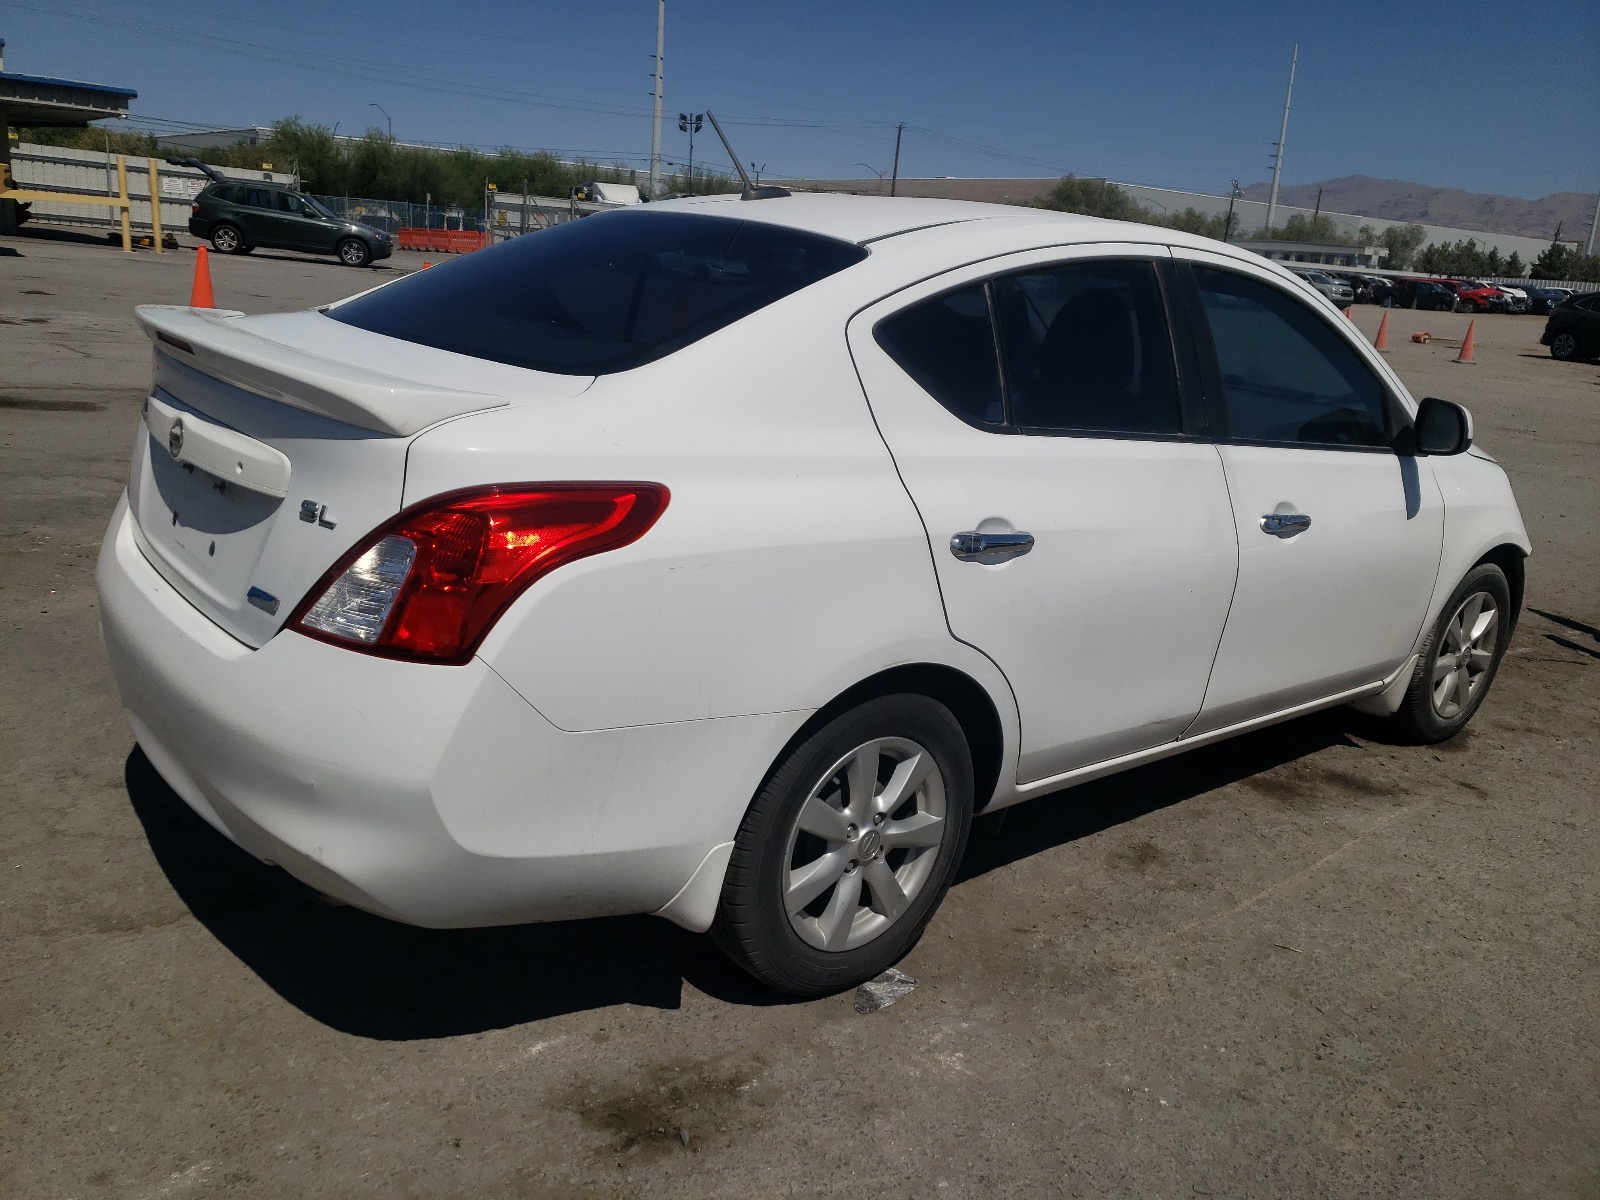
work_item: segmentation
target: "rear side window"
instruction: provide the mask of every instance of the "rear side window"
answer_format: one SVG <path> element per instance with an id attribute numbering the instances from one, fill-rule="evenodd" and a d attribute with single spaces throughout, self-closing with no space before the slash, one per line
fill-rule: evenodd
<path id="1" fill-rule="evenodd" d="M 1234 273 L 1197 266 L 1193 269 L 1211 332 L 1222 383 L 1228 435 L 1236 440 L 1327 445 L 1382 446 L 1388 441 L 1384 387 L 1354 349 L 1306 305 L 1275 287 Z"/>
<path id="2" fill-rule="evenodd" d="M 918 303 L 880 322 L 873 332 L 880 345 L 912 379 L 953 414 L 972 424 L 999 425 L 1005 421 L 994 331 L 984 284 L 980 283 Z"/>
<path id="3" fill-rule="evenodd" d="M 1182 432 L 1181 408 L 1171 343 L 1155 267 L 1149 261 L 1099 260 L 1044 267 L 1001 276 L 925 300 L 879 322 L 874 331 L 880 346 L 934 399 L 966 422 L 999 431 L 1177 436 Z"/>
<path id="4" fill-rule="evenodd" d="M 327 316 L 358 328 L 483 359 L 552 373 L 586 375 L 619 372 L 658 359 L 866 257 L 866 251 L 852 243 L 758 222 L 678 212 L 630 212 L 599 215 L 519 238 L 409 277 L 329 311 Z"/>

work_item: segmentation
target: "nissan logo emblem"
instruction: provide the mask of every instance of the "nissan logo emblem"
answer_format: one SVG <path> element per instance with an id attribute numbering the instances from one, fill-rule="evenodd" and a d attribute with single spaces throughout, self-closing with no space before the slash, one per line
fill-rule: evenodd
<path id="1" fill-rule="evenodd" d="M 175 420 L 169 429 L 167 441 L 167 447 L 171 456 L 175 459 L 179 457 L 183 448 L 185 432 L 182 419 Z"/>

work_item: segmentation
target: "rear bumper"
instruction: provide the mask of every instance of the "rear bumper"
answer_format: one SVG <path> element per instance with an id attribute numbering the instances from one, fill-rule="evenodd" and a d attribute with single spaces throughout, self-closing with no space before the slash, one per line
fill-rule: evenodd
<path id="1" fill-rule="evenodd" d="M 461 667 L 436 667 L 382 660 L 285 632 L 253 651 L 224 632 L 168 585 L 138 550 L 124 498 L 112 519 L 97 568 L 104 642 L 136 739 L 160 774 L 195 811 L 237 844 L 327 894 L 383 916 L 427 927 L 473 926 L 659 911 L 683 891 L 714 848 L 730 840 L 767 765 L 805 714 L 773 714 L 573 734 L 552 726 L 481 659 Z M 689 912 L 681 899 L 666 915 L 692 928 L 708 927 L 720 882 L 700 875 Z"/>

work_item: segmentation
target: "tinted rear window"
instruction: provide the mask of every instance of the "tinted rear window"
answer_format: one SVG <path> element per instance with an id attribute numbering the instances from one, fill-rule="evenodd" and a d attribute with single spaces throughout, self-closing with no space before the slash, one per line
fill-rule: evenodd
<path id="1" fill-rule="evenodd" d="M 866 251 L 851 243 L 756 222 L 686 213 L 632 212 L 598 215 L 522 237 L 414 275 L 329 311 L 329 317 L 373 332 L 474 357 L 547 372 L 584 375 L 618 372 L 658 359 L 866 257 Z"/>

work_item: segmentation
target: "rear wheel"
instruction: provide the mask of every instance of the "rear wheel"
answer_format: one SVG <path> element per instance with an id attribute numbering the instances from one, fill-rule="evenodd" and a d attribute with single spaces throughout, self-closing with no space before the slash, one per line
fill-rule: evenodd
<path id="1" fill-rule="evenodd" d="M 1420 656 L 1403 703 L 1393 718 L 1399 727 L 1414 740 L 1425 743 L 1444 741 L 1460 732 L 1482 704 L 1503 657 L 1512 629 L 1510 590 L 1506 577 L 1499 567 L 1485 562 L 1471 570 L 1447 602 Z"/>
<path id="2" fill-rule="evenodd" d="M 914 945 L 950 885 L 965 847 L 973 803 L 973 769 L 964 731 L 947 708 L 926 697 L 902 693 L 872 700 L 834 719 L 801 744 L 779 766 L 753 802 L 737 836 L 713 930 L 715 941 L 740 965 L 773 988 L 796 995 L 824 995 L 871 979 L 895 963 Z"/>
<path id="3" fill-rule="evenodd" d="M 218 224 L 210 236 L 210 242 L 213 249 L 222 254 L 239 254 L 245 252 L 245 243 L 241 230 L 230 224 Z"/>
<path id="4" fill-rule="evenodd" d="M 1577 342 L 1576 335 L 1570 332 L 1556 333 L 1550 344 L 1550 350 L 1552 357 L 1562 361 L 1569 361 L 1577 358 Z"/>
<path id="5" fill-rule="evenodd" d="M 364 267 L 372 260 L 371 251 L 364 241 L 359 238 L 351 237 L 343 240 L 339 243 L 336 252 L 341 262 L 345 265 L 353 267 Z"/>

